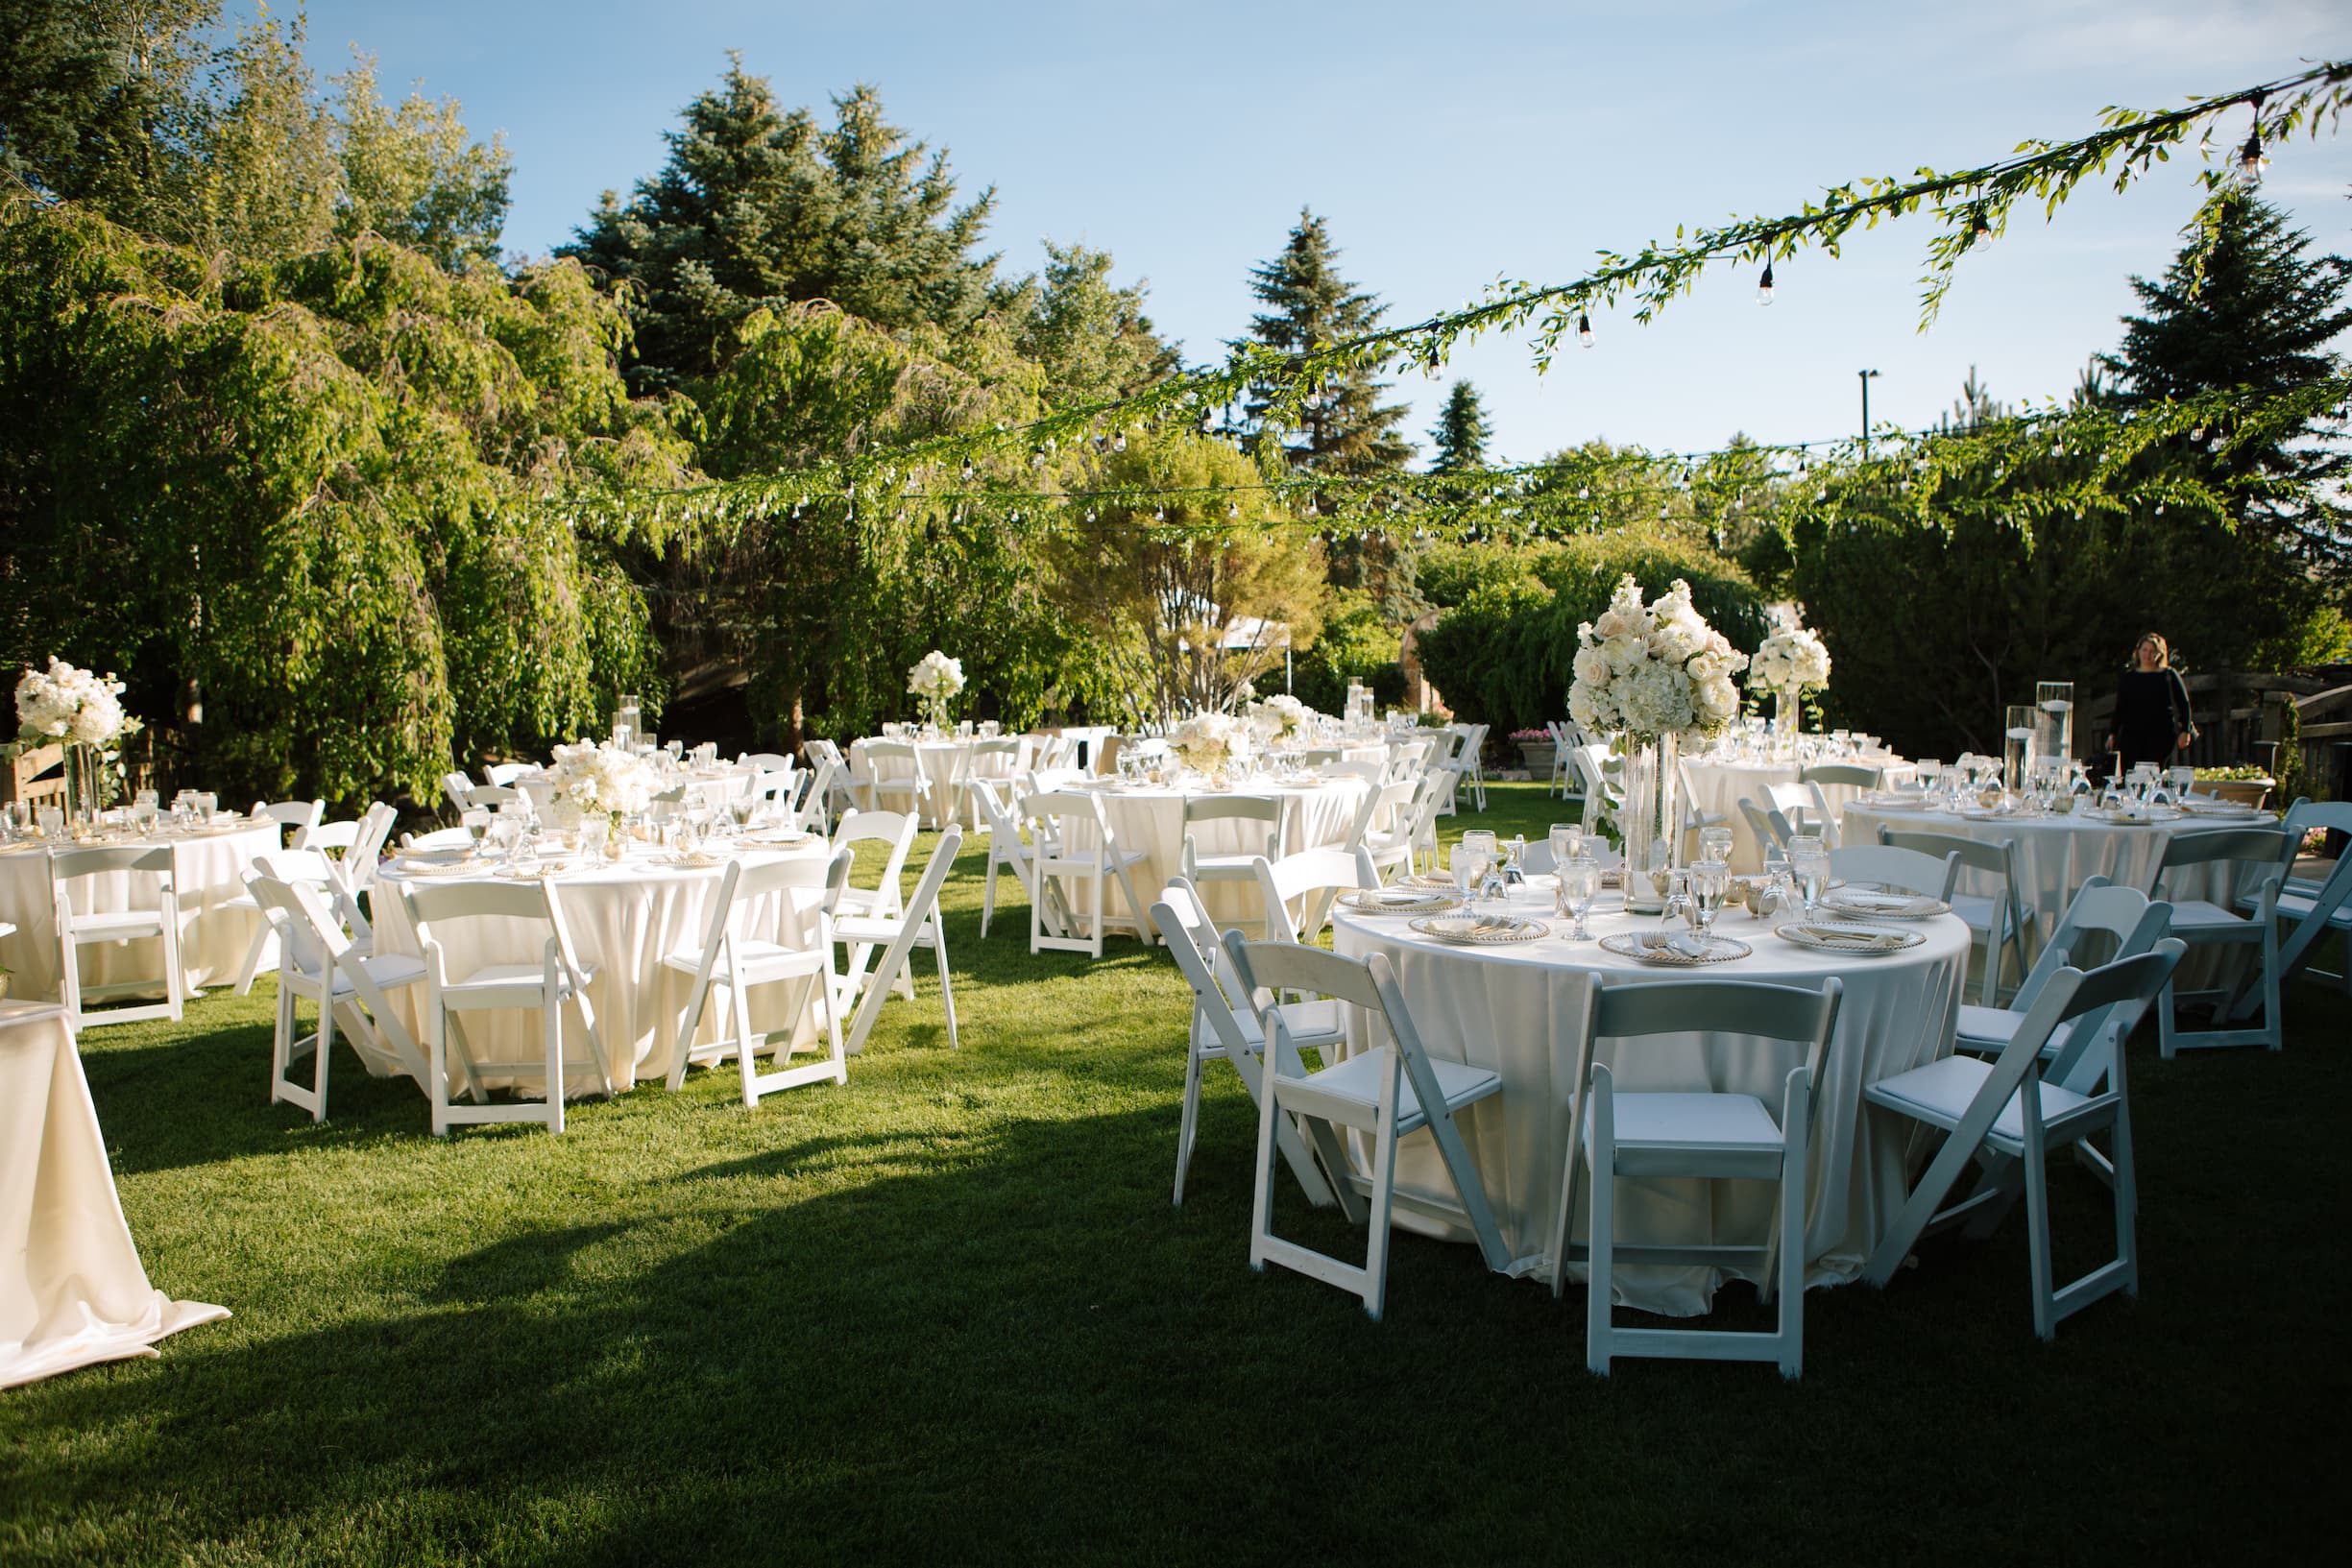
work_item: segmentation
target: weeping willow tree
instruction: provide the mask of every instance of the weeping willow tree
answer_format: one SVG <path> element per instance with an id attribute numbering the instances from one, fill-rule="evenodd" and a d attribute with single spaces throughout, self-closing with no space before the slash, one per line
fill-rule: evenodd
<path id="1" fill-rule="evenodd" d="M 618 688 L 645 688 L 655 666 L 647 608 L 615 553 L 645 536 L 640 514 L 618 509 L 583 527 L 534 502 L 546 495 L 680 483 L 689 452 L 659 408 L 630 402 L 614 366 L 627 327 L 573 263 L 505 277 L 486 268 L 459 276 L 372 233 L 283 260 L 240 262 L 141 237 L 78 206 L 18 195 L 0 203 L 0 653 L 12 667 L 53 654 L 124 674 L 166 769 L 241 794 L 316 793 L 342 801 L 404 789 L 423 800 L 453 754 L 543 743 L 599 719 Z"/>

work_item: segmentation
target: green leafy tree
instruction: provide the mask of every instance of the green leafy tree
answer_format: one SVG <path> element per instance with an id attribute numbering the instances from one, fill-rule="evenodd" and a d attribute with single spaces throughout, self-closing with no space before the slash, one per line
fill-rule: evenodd
<path id="1" fill-rule="evenodd" d="M 1384 707 L 1402 703 L 1406 684 L 1400 660 L 1401 637 L 1386 620 L 1372 596 L 1357 590 L 1335 590 L 1312 650 L 1295 661 L 1292 691 L 1310 707 L 1326 713 L 1342 713 L 1350 682 L 1360 682 L 1372 691 L 1376 702 Z M 1269 682 L 1279 678 L 1270 671 Z"/>
<path id="2" fill-rule="evenodd" d="M 2275 397 L 2340 374 L 2342 360 L 2328 348 L 2352 323 L 2345 297 L 2352 286 L 2352 259 L 2312 253 L 2313 240 L 2272 205 L 2242 191 L 2226 204 L 2213 247 L 2201 259 L 2186 249 L 2158 280 L 2132 279 L 2146 314 L 2126 317 L 2121 350 L 2097 361 L 2116 381 L 2116 399 L 2128 408 L 2234 387 Z M 2337 577 L 2352 576 L 2352 539 L 2339 496 L 2352 461 L 2338 439 L 2346 427 L 2342 409 L 2332 418 L 2280 432 L 2262 442 L 2235 442 L 2219 430 L 2179 453 L 2211 482 L 2237 485 L 2244 499 L 2237 521 Z"/>
<path id="3" fill-rule="evenodd" d="M 1434 449 L 1431 471 L 1443 473 L 1476 470 L 1486 465 L 1488 445 L 1492 433 L 1474 384 L 1466 379 L 1454 381 L 1437 422 L 1429 432 Z"/>
<path id="4" fill-rule="evenodd" d="M 571 244 L 558 248 L 629 292 L 636 335 L 628 374 L 639 388 L 673 386 L 718 372 L 737 340 L 736 330 L 754 311 L 822 299 L 881 326 L 936 326 L 955 331 L 972 323 L 989 305 L 995 257 L 972 255 L 994 204 L 992 189 L 958 207 L 945 152 L 934 156 L 885 120 L 878 93 L 864 84 L 834 100 L 835 124 L 823 130 L 809 109 L 781 110 L 767 80 L 748 74 L 735 56 L 721 84 L 688 105 L 662 172 L 640 182 L 626 204 L 609 190 Z"/>
<path id="5" fill-rule="evenodd" d="M 1166 378 L 1179 367 L 1176 350 L 1162 340 L 1144 312 L 1145 285 L 1117 288 L 1108 281 L 1113 260 L 1107 252 L 1045 241 L 1048 261 L 1042 276 L 1026 278 L 1012 290 L 1001 314 L 1013 322 L 1016 350 L 1044 369 L 1049 402 L 1080 405 L 1126 398 Z"/>
<path id="6" fill-rule="evenodd" d="M 342 184 L 332 116 L 317 96 L 315 79 L 303 56 L 303 25 L 300 15 L 282 27 L 264 12 L 259 20 L 241 27 L 214 74 L 212 89 L 219 101 L 207 115 L 197 149 L 200 168 L 195 206 L 184 238 L 198 248 L 262 261 L 319 249 L 331 234 Z"/>
<path id="7" fill-rule="evenodd" d="M 374 59 L 362 57 L 337 82 L 335 131 L 342 186 L 333 230 L 343 238 L 371 230 L 428 255 L 452 272 L 497 262 L 513 164 L 500 136 L 484 145 L 470 138 L 454 99 L 430 100 L 414 91 L 394 109 L 378 96 Z"/>

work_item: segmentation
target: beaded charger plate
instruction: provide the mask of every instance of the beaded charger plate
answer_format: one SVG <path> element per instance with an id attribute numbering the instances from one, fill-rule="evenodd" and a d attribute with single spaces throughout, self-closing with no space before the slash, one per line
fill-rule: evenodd
<path id="1" fill-rule="evenodd" d="M 1833 914 L 1860 921 L 1923 921 L 1950 912 L 1949 904 L 1929 896 L 1852 885 L 1824 893 L 1819 905 Z"/>
<path id="2" fill-rule="evenodd" d="M 1400 888 L 1352 890 L 1342 894 L 1338 902 L 1345 907 L 1363 913 L 1392 915 L 1420 915 L 1437 913 L 1455 906 L 1459 901 L 1451 891 L 1441 893 Z"/>
<path id="3" fill-rule="evenodd" d="M 1687 967 L 1730 961 L 1751 955 L 1753 948 L 1733 938 L 1709 934 L 1700 952 L 1694 953 L 1674 945 L 1676 933 L 1661 931 L 1619 932 L 1601 938 L 1599 945 L 1604 951 L 1649 964 L 1676 967 Z"/>
<path id="4" fill-rule="evenodd" d="M 1466 916 L 1437 916 L 1413 919 L 1410 924 L 1411 929 L 1444 943 L 1467 946 L 1507 945 L 1536 940 L 1549 933 L 1549 926 L 1543 922 L 1512 919 L 1491 922 Z"/>
<path id="5" fill-rule="evenodd" d="M 1794 944 L 1817 951 L 1858 956 L 1885 956 L 1917 947 L 1927 940 L 1922 932 L 1854 923 L 1814 921 L 1792 923 L 1776 928 L 1776 935 Z"/>

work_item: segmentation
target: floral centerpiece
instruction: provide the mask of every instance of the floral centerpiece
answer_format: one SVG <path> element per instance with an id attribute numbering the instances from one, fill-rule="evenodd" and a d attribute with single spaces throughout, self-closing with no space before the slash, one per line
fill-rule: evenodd
<path id="1" fill-rule="evenodd" d="M 1831 658 L 1816 634 L 1805 628 L 1793 615 L 1783 615 L 1775 631 L 1759 644 L 1749 668 L 1749 685 L 1754 688 L 1776 693 L 1775 727 L 1786 734 L 1801 726 L 1801 697 L 1806 690 L 1825 688 L 1831 678 Z"/>
<path id="2" fill-rule="evenodd" d="M 1314 716 L 1313 711 L 1294 695 L 1280 693 L 1252 705 L 1249 713 L 1252 727 L 1260 738 L 1272 745 L 1299 739 Z"/>
<path id="3" fill-rule="evenodd" d="M 959 663 L 935 648 L 909 669 L 908 690 L 922 699 L 927 724 L 943 731 L 948 727 L 948 700 L 964 689 L 965 680 Z"/>
<path id="4" fill-rule="evenodd" d="M 1667 592 L 1646 605 L 1638 583 L 1629 574 L 1620 579 L 1610 605 L 1597 621 L 1581 624 L 1568 702 L 1570 714 L 1587 732 L 1622 734 L 1626 756 L 1620 822 L 1629 875 L 1628 908 L 1639 911 L 1661 907 L 1663 874 L 1673 859 L 1681 823 L 1675 804 L 1676 748 L 1718 734 L 1737 714 L 1739 697 L 1734 678 L 1749 662 L 1693 608 L 1688 584 L 1678 578 Z"/>
<path id="5" fill-rule="evenodd" d="M 1187 767 L 1217 780 L 1248 762 L 1251 751 L 1247 725 L 1231 715 L 1205 712 L 1183 721 L 1169 738 L 1169 748 Z"/>
<path id="6" fill-rule="evenodd" d="M 46 670 L 25 670 L 13 692 L 21 735 L 63 742 L 67 818 L 77 823 L 93 818 L 102 802 L 102 771 L 116 765 L 119 739 L 141 729 L 139 721 L 126 713 L 119 699 L 126 688 L 109 673 L 104 677 L 53 657 Z"/>
<path id="7" fill-rule="evenodd" d="M 588 817 L 604 817 L 616 831 L 624 816 L 645 810 L 650 804 L 654 782 L 649 768 L 631 749 L 609 742 L 599 743 L 583 738 L 576 745 L 557 745 L 547 780 L 557 799 Z"/>

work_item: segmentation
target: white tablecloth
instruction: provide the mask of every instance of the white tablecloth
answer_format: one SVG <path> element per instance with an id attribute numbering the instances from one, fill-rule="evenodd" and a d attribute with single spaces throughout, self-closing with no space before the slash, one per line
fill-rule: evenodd
<path id="1" fill-rule="evenodd" d="M 661 960 L 673 951 L 700 948 L 723 868 L 665 865 L 642 851 L 618 865 L 561 874 L 555 891 L 579 961 L 598 966 L 587 989 L 620 1088 L 630 1080 L 666 1077 L 675 1057 L 677 1019 L 691 998 L 691 977 L 667 969 Z M 470 920 L 470 950 L 450 956 L 456 969 L 487 963 L 537 963 L 545 936 L 531 922 Z M 813 984 L 789 982 L 753 988 L 751 1026 L 764 1031 L 792 1030 L 795 1042 L 810 1039 Z M 537 1016 L 518 1010 L 467 1024 L 479 1053 L 497 1060 L 531 1059 L 537 1052 Z M 408 910 L 396 894 L 412 877 L 396 860 L 382 873 L 376 923 L 377 952 L 414 954 L 421 952 Z M 594 1059 L 575 1010 L 564 1012 L 567 1090 L 573 1095 L 596 1092 Z M 800 847 L 753 852 L 760 861 L 788 857 L 825 859 L 830 852 L 823 838 L 812 835 Z M 727 1034 L 726 1009 L 715 996 L 694 1037 L 699 1044 Z M 786 929 L 806 938 L 819 891 L 812 888 L 806 899 L 795 899 Z M 395 999 L 422 1044 L 422 986 Z M 852 879 L 870 881 L 876 869 L 861 864 Z"/>
<path id="2" fill-rule="evenodd" d="M 152 1354 L 154 1341 L 185 1328 L 230 1315 L 224 1307 L 174 1300 L 150 1285 L 119 1205 L 102 1133 L 62 1008 L 0 1002 L 0 1388 L 99 1363 Z"/>
<path id="3" fill-rule="evenodd" d="M 1762 850 L 1738 805 L 1744 797 L 1768 806 L 1765 790 L 1772 784 L 1799 783 L 1802 769 L 1796 762 L 1735 761 L 1727 760 L 1688 760 L 1685 767 L 1693 798 L 1690 804 L 1711 814 L 1722 816 L 1735 836 L 1730 864 L 1736 873 L 1753 876 L 1763 868 Z M 1897 758 L 1863 760 L 1856 764 L 1879 769 L 1880 788 L 1916 779 L 1916 765 Z M 1831 811 L 1836 812 L 1864 792 L 1853 785 L 1823 784 L 1823 792 Z"/>
<path id="4" fill-rule="evenodd" d="M 253 911 L 222 907 L 244 893 L 243 876 L 255 856 L 282 847 L 282 830 L 273 822 L 186 835 L 159 834 L 148 842 L 171 845 L 181 927 L 181 957 L 189 989 L 234 979 L 259 919 Z M 15 972 L 11 996 L 26 1000 L 58 1000 L 61 980 L 49 849 L 36 845 L 0 850 L 0 920 L 15 924 L 17 932 L 0 940 L 0 964 Z M 85 945 L 79 956 L 84 985 L 100 985 L 160 975 L 158 943 Z M 156 878 L 146 874 L 116 873 L 82 882 L 96 894 L 96 912 L 154 905 Z"/>
<path id="5" fill-rule="evenodd" d="M 1334 948 L 1346 956 L 1388 955 L 1415 1023 L 1432 1055 L 1492 1069 L 1503 1078 L 1503 1094 L 1470 1108 L 1460 1123 L 1508 1246 L 1525 1272 L 1545 1270 L 1566 1151 L 1575 1049 L 1583 1026 L 1580 977 L 1597 969 L 1609 984 L 1668 982 L 1695 972 L 1659 969 L 1564 939 L 1568 921 L 1554 922 L 1554 935 L 1517 947 L 1451 948 L 1412 932 L 1405 918 L 1339 912 Z M 1864 1086 L 1950 1052 L 1970 944 L 1965 927 L 1950 916 L 1917 926 L 1927 940 L 1907 953 L 1871 960 L 1823 953 L 1780 940 L 1762 921 L 1727 909 L 1717 930 L 1752 945 L 1754 956 L 1698 971 L 1709 977 L 1815 985 L 1832 974 L 1845 981 L 1841 1013 L 1816 1103 L 1807 1225 L 1813 1285 L 1853 1279 L 1906 1194 L 1907 1124 L 1863 1106 Z M 1629 1050 L 1603 1040 L 1595 1048 L 1622 1091 L 1712 1091 L 1755 1094 L 1779 1117 L 1785 1073 L 1803 1060 L 1798 1048 L 1736 1036 L 1647 1039 Z M 1761 1245 L 1769 1235 L 1774 1188 L 1764 1182 L 1619 1178 L 1620 1241 Z M 1704 1314 L 1725 1274 L 1717 1270 L 1647 1266 L 1616 1269 L 1617 1303 L 1675 1316 Z M 1398 1189 L 1455 1202 L 1458 1198 L 1426 1131 L 1398 1146 Z M 1594 914 L 1595 934 L 1656 925 L 1612 912 Z M 1540 903 L 1550 896 L 1548 878 L 1531 882 Z M 1433 1229 L 1431 1222 L 1400 1216 L 1400 1222 Z"/>
<path id="6" fill-rule="evenodd" d="M 1147 858 L 1128 873 L 1147 908 L 1169 880 L 1181 873 L 1185 799 L 1203 792 L 1174 787 L 1100 785 L 1107 818 L 1123 851 L 1141 851 Z M 1235 787 L 1229 794 L 1282 797 L 1291 804 L 1280 851 L 1284 855 L 1344 843 L 1371 787 L 1364 779 L 1350 777 L 1319 783 L 1280 784 L 1271 781 Z M 1214 880 L 1200 889 L 1211 915 L 1222 926 L 1240 924 L 1255 929 L 1262 916 L 1263 900 L 1254 884 Z M 1196 848 L 1202 855 L 1230 855 L 1264 846 L 1264 825 L 1236 819 L 1214 819 L 1195 824 Z M 1091 910 L 1090 891 L 1076 887 L 1069 893 L 1078 911 Z M 1074 848 L 1089 848 L 1090 832 L 1074 834 Z"/>
<path id="7" fill-rule="evenodd" d="M 976 769 L 980 777 L 1009 782 L 1017 772 L 1031 765 L 1031 737 L 1025 735 L 1000 737 L 1015 740 L 1020 749 L 1016 754 L 992 753 L 984 757 L 972 758 L 972 749 L 979 737 L 914 741 L 918 764 L 930 783 L 932 804 L 926 825 L 936 829 L 951 817 L 969 830 L 979 825 L 978 801 L 968 799 L 958 782 L 967 768 Z M 848 758 L 852 774 L 860 780 L 871 778 L 872 767 L 866 752 L 870 739 L 853 740 Z M 876 804 L 868 795 L 861 803 L 870 808 Z M 999 787 L 1000 797 L 1009 795 L 1009 787 Z M 903 795 L 891 797 L 890 806 L 903 800 Z"/>

